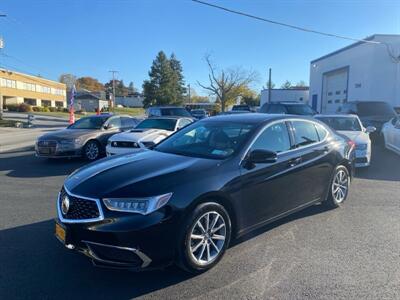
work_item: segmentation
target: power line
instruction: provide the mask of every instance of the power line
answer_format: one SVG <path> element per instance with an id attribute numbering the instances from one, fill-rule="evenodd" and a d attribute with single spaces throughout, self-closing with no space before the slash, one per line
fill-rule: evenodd
<path id="1" fill-rule="evenodd" d="M 282 26 L 301 31 L 311 33 L 332 37 L 359 42 L 373 44 L 385 44 L 379 41 L 375 41 L 364 39 L 359 39 L 351 37 L 330 33 L 320 31 L 289 24 L 260 17 L 231 9 L 217 5 L 202 1 L 198 0 L 192 0 L 193 2 L 225 11 L 230 13 L 239 15 L 269 23 Z"/>

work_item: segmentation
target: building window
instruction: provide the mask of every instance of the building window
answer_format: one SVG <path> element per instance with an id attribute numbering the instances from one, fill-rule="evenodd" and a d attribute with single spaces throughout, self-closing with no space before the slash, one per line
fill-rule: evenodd
<path id="1" fill-rule="evenodd" d="M 328 92 L 328 96 L 332 96 L 333 93 L 332 92 Z"/>
<path id="2" fill-rule="evenodd" d="M 1 78 L 0 85 L 3 87 L 12 88 L 16 88 L 16 81 L 14 80 L 12 80 Z"/>
<path id="3" fill-rule="evenodd" d="M 336 91 L 335 95 L 336 93 L 336 95 L 340 95 L 340 91 Z"/>
<path id="4" fill-rule="evenodd" d="M 343 94 L 347 94 L 347 90 L 345 90 L 344 89 Z"/>
<path id="5" fill-rule="evenodd" d="M 51 100 L 42 100 L 41 102 L 42 106 L 46 107 L 50 107 L 51 105 Z"/>
<path id="6" fill-rule="evenodd" d="M 50 94 L 51 92 L 51 88 L 50 87 L 40 86 L 41 90 L 39 90 L 43 93 L 47 93 Z"/>
<path id="7" fill-rule="evenodd" d="M 32 91 L 36 91 L 36 87 L 35 84 L 27 83 L 23 82 L 23 89 L 25 90 Z"/>
<path id="8" fill-rule="evenodd" d="M 55 101 L 55 106 L 58 107 L 64 107 L 64 102 L 60 101 Z"/>
<path id="9" fill-rule="evenodd" d="M 336 99 L 335 102 L 336 103 L 340 103 L 341 102 L 340 99 Z"/>
<path id="10" fill-rule="evenodd" d="M 303 101 L 303 97 L 300 97 L 299 100 L 302 101 Z"/>
<path id="11" fill-rule="evenodd" d="M 37 100 L 35 99 L 28 98 L 24 98 L 24 103 L 27 104 L 31 105 L 32 106 L 36 106 L 37 104 Z"/>

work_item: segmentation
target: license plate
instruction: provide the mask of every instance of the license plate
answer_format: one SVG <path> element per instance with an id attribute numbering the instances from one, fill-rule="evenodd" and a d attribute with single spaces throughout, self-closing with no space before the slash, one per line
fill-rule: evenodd
<path id="1" fill-rule="evenodd" d="M 50 154 L 50 149 L 48 148 L 42 148 L 38 150 L 40 151 L 39 152 L 42 154 Z"/>
<path id="2" fill-rule="evenodd" d="M 65 229 L 59 224 L 57 222 L 55 225 L 55 234 L 58 239 L 62 242 L 65 243 L 66 233 Z"/>

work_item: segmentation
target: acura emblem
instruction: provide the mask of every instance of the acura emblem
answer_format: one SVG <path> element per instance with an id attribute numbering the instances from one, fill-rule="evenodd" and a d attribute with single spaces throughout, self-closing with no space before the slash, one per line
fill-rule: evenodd
<path id="1" fill-rule="evenodd" d="M 62 200 L 61 206 L 61 210 L 64 216 L 65 215 L 68 213 L 70 204 L 70 201 L 67 195 L 65 195 Z"/>

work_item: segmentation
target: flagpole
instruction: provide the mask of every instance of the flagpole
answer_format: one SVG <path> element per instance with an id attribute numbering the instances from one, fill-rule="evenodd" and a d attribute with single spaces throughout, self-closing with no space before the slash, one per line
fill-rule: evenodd
<path id="1" fill-rule="evenodd" d="M 74 108 L 74 99 L 76 91 L 75 85 L 73 85 L 71 91 L 70 105 L 69 112 L 69 124 L 71 124 L 75 123 Z"/>

